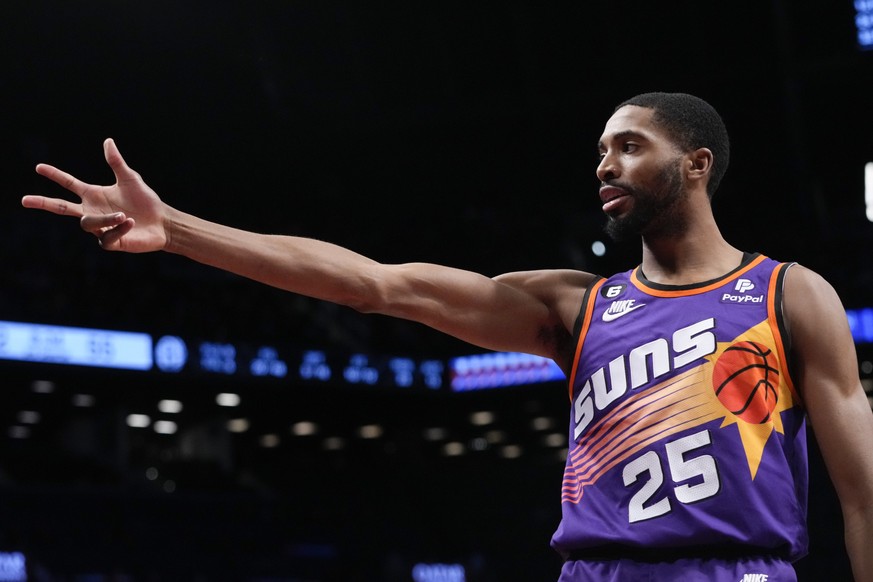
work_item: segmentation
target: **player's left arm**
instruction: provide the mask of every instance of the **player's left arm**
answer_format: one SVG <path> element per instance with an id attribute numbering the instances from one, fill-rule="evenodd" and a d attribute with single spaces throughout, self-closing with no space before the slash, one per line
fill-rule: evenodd
<path id="1" fill-rule="evenodd" d="M 797 386 L 806 405 L 810 422 L 841 504 L 845 530 L 845 542 L 856 581 L 873 581 L 873 554 L 868 547 L 873 535 L 873 413 L 860 381 L 856 351 L 843 305 L 834 288 L 818 274 L 801 266 L 793 266 L 786 275 L 783 306 L 791 339 L 794 373 Z"/>

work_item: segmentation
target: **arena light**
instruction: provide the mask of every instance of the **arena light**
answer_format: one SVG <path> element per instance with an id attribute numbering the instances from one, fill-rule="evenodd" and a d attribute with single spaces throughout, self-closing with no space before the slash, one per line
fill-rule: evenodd
<path id="1" fill-rule="evenodd" d="M 185 342 L 179 337 L 170 335 L 159 338 L 155 343 L 154 354 L 155 365 L 163 372 L 173 373 L 181 371 L 185 366 L 188 360 L 188 348 Z"/>
<path id="2" fill-rule="evenodd" d="M 857 42 L 860 49 L 865 50 L 873 50 L 873 0 L 854 0 L 856 12 L 855 20 L 857 35 Z"/>
<path id="3" fill-rule="evenodd" d="M 865 190 L 866 212 L 867 219 L 873 223 L 873 162 L 868 162 L 865 166 Z"/>
<path id="4" fill-rule="evenodd" d="M 0 359 L 28 362 L 73 365 L 135 370 L 149 370 L 152 366 L 152 339 L 148 334 L 140 333 L 4 321 L 0 321 Z"/>
<path id="5" fill-rule="evenodd" d="M 8 428 L 8 434 L 10 438 L 17 439 L 26 439 L 30 437 L 31 431 L 29 427 L 15 425 Z"/>
<path id="6" fill-rule="evenodd" d="M 488 449 L 489 443 L 487 439 L 483 437 L 476 437 L 469 442 L 469 446 L 470 450 L 475 451 L 483 451 Z"/>
<path id="7" fill-rule="evenodd" d="M 358 431 L 359 437 L 366 439 L 375 439 L 381 437 L 383 433 L 383 429 L 380 425 L 376 424 L 370 424 L 359 427 Z"/>
<path id="8" fill-rule="evenodd" d="M 445 456 L 459 456 L 463 455 L 467 451 L 463 443 L 454 441 L 443 444 L 442 453 Z"/>
<path id="9" fill-rule="evenodd" d="M 47 380 L 37 380 L 32 383 L 31 388 L 33 392 L 41 394 L 49 394 L 54 392 L 56 387 L 55 383 L 51 381 Z"/>
<path id="10" fill-rule="evenodd" d="M 177 400 L 172 400 L 167 399 L 159 401 L 158 406 L 158 410 L 163 413 L 172 414 L 176 414 L 181 412 L 183 408 L 183 403 Z"/>
<path id="11" fill-rule="evenodd" d="M 318 431 L 318 426 L 316 423 L 309 421 L 302 421 L 295 423 L 291 427 L 291 431 L 293 435 L 300 436 L 308 436 L 316 434 Z"/>
<path id="12" fill-rule="evenodd" d="M 553 448 L 557 448 L 565 446 L 567 442 L 567 438 L 565 434 L 561 433 L 551 433 L 543 437 L 543 444 L 548 447 Z"/>
<path id="13" fill-rule="evenodd" d="M 85 408 L 92 407 L 96 404 L 96 399 L 93 395 L 87 394 L 74 394 L 71 399 L 73 405 L 77 407 Z"/>
<path id="14" fill-rule="evenodd" d="M 873 308 L 867 307 L 858 309 L 850 309 L 846 310 L 849 326 L 855 343 L 873 343 Z"/>
<path id="15" fill-rule="evenodd" d="M 531 420 L 531 427 L 535 430 L 541 431 L 545 430 L 552 429 L 555 423 L 553 419 L 549 417 L 539 416 L 541 417 L 536 417 Z"/>
<path id="16" fill-rule="evenodd" d="M 18 418 L 18 422 L 22 424 L 35 424 L 39 423 L 40 419 L 40 415 L 37 411 L 25 410 L 19 412 L 17 416 Z"/>
<path id="17" fill-rule="evenodd" d="M 202 342 L 199 347 L 199 366 L 204 371 L 218 374 L 231 375 L 237 373 L 237 350 L 235 345 L 229 343 L 207 342 Z"/>
<path id="18" fill-rule="evenodd" d="M 167 420 L 159 420 L 154 423 L 153 429 L 154 428 L 155 433 L 168 435 L 177 433 L 178 427 L 175 422 Z"/>
<path id="19" fill-rule="evenodd" d="M 343 438 L 335 436 L 325 438 L 322 445 L 325 450 L 338 451 L 344 449 L 346 445 L 346 442 Z"/>
<path id="20" fill-rule="evenodd" d="M 26 582 L 28 578 L 27 573 L 26 559 L 23 553 L 19 552 L 8 552 L 4 551 L 0 553 L 0 581 L 9 582 Z"/>
<path id="21" fill-rule="evenodd" d="M 262 435 L 259 440 L 260 444 L 263 448 L 276 448 L 281 442 L 281 438 L 277 435 L 272 433 Z"/>
<path id="22" fill-rule="evenodd" d="M 346 381 L 351 384 L 361 384 L 374 385 L 378 383 L 379 379 L 379 372 L 377 368 L 372 366 L 367 355 L 363 354 L 354 354 L 350 357 L 349 364 L 343 369 L 343 376 Z"/>
<path id="23" fill-rule="evenodd" d="M 230 432 L 237 433 L 243 433 L 249 430 L 250 426 L 250 421 L 245 418 L 237 418 L 227 421 L 227 428 Z"/>
<path id="24" fill-rule="evenodd" d="M 414 582 L 465 582 L 466 579 L 464 567 L 459 564 L 437 564 L 417 563 L 412 570 L 412 578 Z"/>
<path id="25" fill-rule="evenodd" d="M 565 379 L 565 375 L 553 361 L 539 356 L 510 352 L 495 352 L 455 358 L 450 361 L 452 390 L 457 392 L 531 384 Z"/>
<path id="26" fill-rule="evenodd" d="M 288 370 L 288 364 L 280 358 L 277 349 L 273 347 L 263 346 L 258 349 L 256 357 L 249 364 L 250 372 L 253 376 L 271 376 L 277 378 L 283 378 L 287 376 Z"/>
<path id="27" fill-rule="evenodd" d="M 484 426 L 492 424 L 495 420 L 495 414 L 490 411 L 478 411 L 470 414 L 470 421 L 473 425 L 480 426 Z"/>
<path id="28" fill-rule="evenodd" d="M 132 428 L 146 428 L 151 424 L 151 420 L 149 416 L 144 414 L 128 414 L 126 421 L 128 426 Z"/>
<path id="29" fill-rule="evenodd" d="M 232 393 L 219 393 L 216 397 L 216 402 L 219 406 L 226 407 L 234 407 L 239 406 L 241 400 L 239 395 Z"/>
<path id="30" fill-rule="evenodd" d="M 443 440 L 447 438 L 447 432 L 445 428 L 439 427 L 429 427 L 423 430 L 423 435 L 426 440 L 431 441 L 439 441 Z"/>

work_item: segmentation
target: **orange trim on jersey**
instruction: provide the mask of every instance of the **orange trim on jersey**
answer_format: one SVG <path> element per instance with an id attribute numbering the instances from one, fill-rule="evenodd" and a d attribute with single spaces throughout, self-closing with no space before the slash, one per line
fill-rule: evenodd
<path id="1" fill-rule="evenodd" d="M 607 279 L 601 278 L 593 284 L 587 295 L 588 300 L 585 306 L 585 312 L 580 330 L 579 337 L 574 356 L 574 358 L 568 384 L 569 398 L 572 403 L 573 396 L 573 389 L 581 352 L 592 319 L 593 311 L 596 300 L 596 295 Z"/>
<path id="2" fill-rule="evenodd" d="M 636 267 L 632 272 L 631 277 L 631 281 L 636 287 L 650 295 L 658 297 L 679 297 L 695 295 L 709 291 L 719 287 L 749 271 L 768 258 L 764 255 L 760 255 L 746 265 L 733 272 L 729 275 L 715 281 L 705 286 L 676 290 L 665 290 L 652 287 L 647 284 L 639 278 L 640 267 Z"/>
<path id="3" fill-rule="evenodd" d="M 782 364 L 782 375 L 795 401 L 803 405 L 803 401 L 795 388 L 788 366 L 788 362 L 782 334 L 779 328 L 778 322 L 776 301 L 777 297 L 782 297 L 782 292 L 777 293 L 777 285 L 779 280 L 780 274 L 788 268 L 789 264 L 783 263 L 775 268 L 771 274 L 768 289 L 768 304 L 767 308 L 768 316 L 768 321 L 776 346 L 778 356 Z"/>

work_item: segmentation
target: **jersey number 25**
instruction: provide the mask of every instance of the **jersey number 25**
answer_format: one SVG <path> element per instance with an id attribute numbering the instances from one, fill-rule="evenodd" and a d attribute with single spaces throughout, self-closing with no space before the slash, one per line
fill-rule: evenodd
<path id="1" fill-rule="evenodd" d="M 676 484 L 673 490 L 676 500 L 684 504 L 693 503 L 716 495 L 721 488 L 715 460 L 712 456 L 704 454 L 687 459 L 686 454 L 712 444 L 709 430 L 705 430 L 665 444 L 666 459 L 672 481 Z M 670 499 L 666 496 L 656 501 L 652 499 L 658 490 L 664 483 L 664 473 L 661 457 L 654 451 L 650 451 L 633 460 L 624 467 L 622 475 L 625 486 L 636 484 L 644 474 L 648 474 L 648 479 L 629 501 L 628 516 L 630 523 L 652 519 L 669 513 L 672 508 Z M 695 484 L 684 483 L 693 479 L 697 480 Z"/>

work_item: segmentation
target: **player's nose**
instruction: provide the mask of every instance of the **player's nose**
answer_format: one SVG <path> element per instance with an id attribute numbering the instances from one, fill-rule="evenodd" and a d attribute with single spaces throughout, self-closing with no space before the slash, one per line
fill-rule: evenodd
<path id="1" fill-rule="evenodd" d="M 608 180 L 617 178 L 620 174 L 620 170 L 614 156 L 612 156 L 607 153 L 601 157 L 600 161 L 596 169 L 596 177 L 602 182 L 607 182 Z"/>

